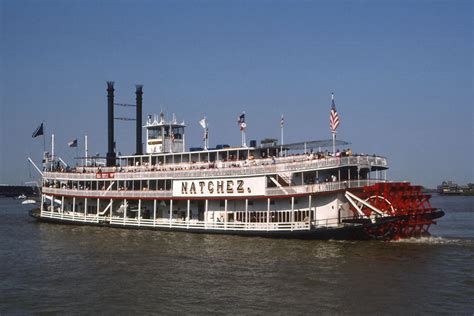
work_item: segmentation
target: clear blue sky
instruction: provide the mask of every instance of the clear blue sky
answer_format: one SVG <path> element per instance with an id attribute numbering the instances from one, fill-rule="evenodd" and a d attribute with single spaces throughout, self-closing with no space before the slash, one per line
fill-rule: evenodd
<path id="1" fill-rule="evenodd" d="M 279 115 L 285 113 L 285 142 L 330 138 L 329 125 L 330 92 L 334 90 L 341 121 L 337 137 L 351 142 L 354 151 L 384 155 L 389 158 L 391 180 L 407 180 L 433 188 L 445 178 L 462 183 L 473 182 L 473 98 L 473 1 L 92 1 L 44 1 L 0 0 L 0 90 L 0 183 L 20 184 L 31 179 L 26 157 L 41 158 L 42 138 L 31 139 L 31 134 L 41 121 L 45 122 L 47 135 L 55 132 L 57 152 L 68 160 L 75 155 L 75 150 L 67 147 L 68 141 L 78 137 L 81 152 L 85 133 L 89 134 L 90 152 L 106 153 L 106 80 L 116 81 L 116 101 L 134 102 L 134 84 L 144 84 L 144 115 L 165 109 L 188 122 L 188 145 L 201 146 L 201 129 L 197 121 L 205 114 L 209 119 L 211 145 L 222 143 L 237 145 L 241 137 L 235 120 L 243 109 L 247 112 L 248 139 L 279 138 Z M 134 153 L 134 123 L 116 121 L 117 148 L 123 153 Z M 125 109 L 118 109 L 120 116 L 134 115 Z"/>

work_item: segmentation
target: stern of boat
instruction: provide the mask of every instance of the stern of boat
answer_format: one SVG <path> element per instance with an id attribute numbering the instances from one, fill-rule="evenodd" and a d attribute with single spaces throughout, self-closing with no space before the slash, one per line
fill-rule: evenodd
<path id="1" fill-rule="evenodd" d="M 405 182 L 390 182 L 388 183 L 379 183 L 369 186 L 364 187 L 360 190 L 349 190 L 345 192 L 345 196 L 349 203 L 354 216 L 353 219 L 348 219 L 344 221 L 347 223 L 355 223 L 363 225 L 363 230 L 367 237 L 371 239 L 386 240 L 396 240 L 406 238 L 414 238 L 430 236 L 429 229 L 432 224 L 436 224 L 435 219 L 444 216 L 444 211 L 433 208 L 429 202 L 431 195 L 422 192 L 422 187 Z"/>

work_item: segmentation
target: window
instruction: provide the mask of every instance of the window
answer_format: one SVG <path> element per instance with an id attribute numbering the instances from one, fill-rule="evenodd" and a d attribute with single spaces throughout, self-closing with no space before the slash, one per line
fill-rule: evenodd
<path id="1" fill-rule="evenodd" d="M 158 139 L 161 135 L 161 128 L 153 129 L 149 128 L 148 131 L 148 139 Z"/>

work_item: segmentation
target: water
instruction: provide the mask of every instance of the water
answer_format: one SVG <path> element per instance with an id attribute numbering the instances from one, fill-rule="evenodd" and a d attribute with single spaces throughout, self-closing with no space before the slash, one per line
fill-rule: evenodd
<path id="1" fill-rule="evenodd" d="M 38 223 L 27 215 L 28 208 L 11 199 L 0 199 L 0 314 L 40 312 L 61 313 L 89 313 L 232 314 L 283 314 L 336 313 L 377 314 L 426 313 L 473 314 L 474 307 L 474 197 L 442 197 L 434 196 L 432 202 L 433 206 L 443 208 L 447 214 L 431 231 L 436 237 L 394 242 L 355 242 L 280 240 L 231 236 L 205 235 L 73 226 Z"/>

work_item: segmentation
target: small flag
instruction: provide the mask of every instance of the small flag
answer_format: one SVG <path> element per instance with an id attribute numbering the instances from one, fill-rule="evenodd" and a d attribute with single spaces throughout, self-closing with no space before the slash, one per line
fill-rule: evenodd
<path id="1" fill-rule="evenodd" d="M 207 127 L 207 121 L 205 117 L 199 121 L 199 123 L 202 127 L 202 128 L 206 129 Z"/>
<path id="2" fill-rule="evenodd" d="M 77 147 L 78 143 L 77 139 L 75 139 L 71 141 L 69 143 L 68 141 L 68 146 L 71 147 Z"/>
<path id="3" fill-rule="evenodd" d="M 243 112 L 238 118 L 237 122 L 240 128 L 240 131 L 242 131 L 246 128 L 245 117 L 245 112 Z"/>
<path id="4" fill-rule="evenodd" d="M 334 95 L 332 92 L 332 104 L 330 114 L 330 128 L 332 133 L 336 133 L 336 130 L 340 123 L 334 100 Z"/>
<path id="5" fill-rule="evenodd" d="M 43 123 L 41 123 L 41 125 L 36 129 L 32 135 L 32 138 L 34 138 L 41 135 L 44 135 L 43 127 Z"/>
<path id="6" fill-rule="evenodd" d="M 203 141 L 207 140 L 208 138 L 208 128 L 205 128 L 204 130 Z"/>
<path id="7" fill-rule="evenodd" d="M 281 128 L 285 127 L 284 126 L 284 118 L 283 113 L 281 117 L 280 124 Z"/>

